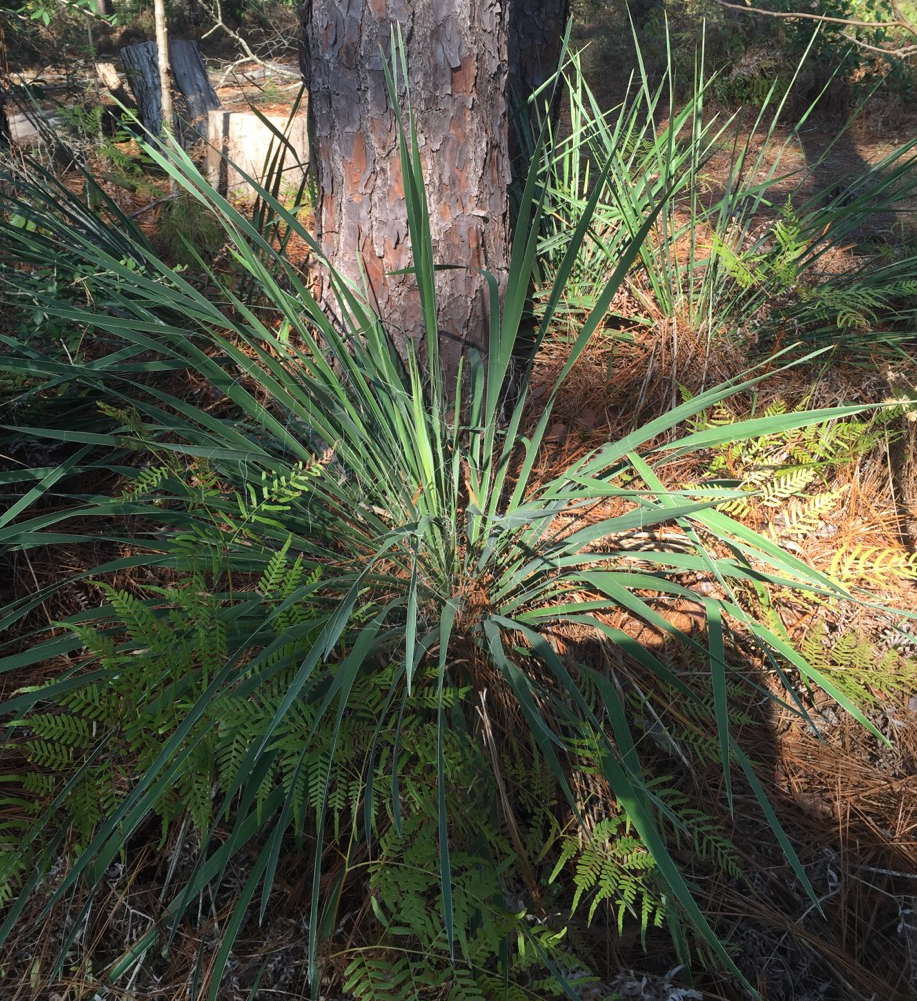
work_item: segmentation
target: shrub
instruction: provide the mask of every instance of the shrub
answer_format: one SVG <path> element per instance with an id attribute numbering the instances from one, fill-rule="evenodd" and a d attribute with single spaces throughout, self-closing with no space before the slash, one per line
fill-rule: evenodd
<path id="1" fill-rule="evenodd" d="M 206 206 L 181 193 L 178 197 L 165 203 L 160 211 L 155 241 L 159 251 L 166 260 L 187 267 L 196 267 L 201 260 L 212 261 L 225 244 L 225 232 L 218 218 Z"/>
<path id="2" fill-rule="evenodd" d="M 630 19 L 644 55 L 646 67 L 654 88 L 672 67 L 681 79 L 691 79 L 694 53 L 701 45 L 706 49 L 706 60 L 714 75 L 709 96 L 728 108 L 757 107 L 774 87 L 781 92 L 796 75 L 795 68 L 808 51 L 806 65 L 789 100 L 788 112 L 798 115 L 824 91 L 823 111 L 842 118 L 866 98 L 877 92 L 892 101 L 901 99 L 913 85 L 913 59 L 877 52 L 876 48 L 903 49 L 913 40 L 907 30 L 768 16 L 759 12 L 731 10 L 714 0 L 575 0 L 574 14 L 587 31 L 596 51 L 589 57 L 590 76 L 594 83 L 613 84 L 623 91 L 630 62 L 626 37 L 619 30 Z M 793 0 L 777 0 L 757 7 L 781 14 L 796 12 L 879 23 L 914 17 L 910 8 L 883 0 L 830 0 L 819 5 L 817 11 Z"/>
<path id="3" fill-rule="evenodd" d="M 254 309 L 213 271 L 206 296 L 129 233 L 120 236 L 97 214 L 74 217 L 33 186 L 12 200 L 35 227 L 2 226 L 4 288 L 29 281 L 21 265 L 51 261 L 86 284 L 85 301 L 48 298 L 47 314 L 96 330 L 115 343 L 104 357 L 68 367 L 65 377 L 105 391 L 97 430 L 31 427 L 21 433 L 77 447 L 58 467 L 30 472 L 37 485 L 0 519 L 0 540 L 18 550 L 108 539 L 129 551 L 92 572 L 98 579 L 143 565 L 174 573 L 187 583 L 135 595 L 108 588 L 106 604 L 71 618 L 67 633 L 11 653 L 0 665 L 10 671 L 83 650 L 73 667 L 6 700 L 33 764 L 58 774 L 61 785 L 33 777 L 49 805 L 22 830 L 13 859 L 24 883 L 1 934 L 5 935 L 55 854 L 61 823 L 78 821 L 69 865 L 49 895 L 52 906 L 80 884 L 92 889 L 149 818 L 190 817 L 199 841 L 197 864 L 173 891 L 164 921 L 152 925 L 109 971 L 113 977 L 129 968 L 234 866 L 249 860 L 212 969 L 209 997 L 216 997 L 232 946 L 250 911 L 270 906 L 282 847 L 304 837 L 312 856 L 308 927 L 311 981 L 318 986 L 320 939 L 333 928 L 344 875 L 363 872 L 357 851 L 370 853 L 369 887 L 378 891 L 379 953 L 352 958 L 345 979 L 362 999 L 380 975 L 396 994 L 418 970 L 390 953 L 435 954 L 421 969 L 432 982 L 457 957 L 478 987 L 501 968 L 496 942 L 513 929 L 519 943 L 513 971 L 539 969 L 532 990 L 567 991 L 572 973 L 554 931 L 518 916 L 540 905 L 529 891 L 534 844 L 557 844 L 550 868 L 586 858 L 572 908 L 590 893 L 648 925 L 663 914 L 678 943 L 686 921 L 723 969 L 736 970 L 674 857 L 675 844 L 695 842 L 727 866 L 728 846 L 695 811 L 645 773 L 642 747 L 659 741 L 689 762 L 697 755 L 721 768 L 727 808 L 738 782 L 759 805 L 794 873 L 812 889 L 738 738 L 733 637 L 759 644 L 800 706 L 792 678 L 822 688 L 866 724 L 844 691 L 758 618 L 743 589 L 778 586 L 842 600 L 843 589 L 717 508 L 742 494 L 716 485 L 673 489 L 666 466 L 692 452 L 851 415 L 856 406 L 780 415 L 684 432 L 683 423 L 764 378 L 764 372 L 709 390 L 551 474 L 538 474 L 555 399 L 658 218 L 658 204 L 633 227 L 538 415 L 531 414 L 527 368 L 512 399 L 506 393 L 537 255 L 545 204 L 534 167 L 521 200 L 505 297 L 494 293 L 487 353 L 468 352 L 453 388 L 439 367 L 435 267 L 418 152 L 403 129 L 401 160 L 416 279 L 425 321 L 425 368 L 413 343 L 400 356 L 383 324 L 349 284 L 330 271 L 337 322 L 314 300 L 300 274 L 248 219 L 212 190 L 180 149 L 147 151 L 185 193 L 220 220 L 235 257 L 260 291 Z M 559 257 L 534 339 L 546 336 L 615 162 L 607 158 Z M 689 653 L 704 685 L 693 684 L 613 622 L 617 615 L 648 626 Z M 125 491 L 88 495 L 76 482 L 70 506 L 29 511 L 78 465 L 83 477 L 115 470 L 130 481 Z M 11 627 L 49 594 L 46 589 L 6 607 L 3 624 Z M 283 224 L 322 253 L 296 217 L 262 190 Z M 505 778 L 520 747 L 536 756 L 524 782 Z M 181 378 L 210 386 L 216 407 L 180 393 Z M 584 826 L 579 846 L 546 831 L 552 821 Z M 693 632 L 670 613 L 673 601 L 698 613 L 705 629 Z M 663 722 L 674 699 L 685 722 L 674 732 Z M 662 524 L 678 534 L 671 548 L 653 539 Z M 387 867 L 410 865 L 414 882 L 397 881 Z M 531 775 L 542 775 L 545 791 L 533 807 Z M 483 804 L 468 790 L 468 768 L 476 775 Z M 498 749 L 487 731 L 515 735 Z M 86 788 L 96 790 L 102 809 L 88 807 Z M 35 365 L 53 386 L 59 369 Z"/>

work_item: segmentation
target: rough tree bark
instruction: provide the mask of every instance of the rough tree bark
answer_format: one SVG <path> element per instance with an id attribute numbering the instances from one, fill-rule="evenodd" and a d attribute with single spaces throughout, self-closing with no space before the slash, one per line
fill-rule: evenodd
<path id="1" fill-rule="evenodd" d="M 178 134 L 187 144 L 207 135 L 206 118 L 209 111 L 220 107 L 220 101 L 210 84 L 205 65 L 196 41 L 176 39 L 169 41 L 169 61 L 172 77 L 179 97 Z M 162 129 L 164 116 L 161 98 L 163 91 L 160 83 L 158 49 L 155 42 L 142 42 L 127 46 L 120 50 L 121 60 L 139 111 L 141 122 L 154 135 L 159 135 Z"/>
<path id="2" fill-rule="evenodd" d="M 556 66 L 569 0 L 304 0 L 302 66 L 309 97 L 311 158 L 318 188 L 317 220 L 323 247 L 334 267 L 357 280 L 361 257 L 379 314 L 402 344 L 422 331 L 418 296 L 411 277 L 390 275 L 408 264 L 410 255 L 394 116 L 388 100 L 383 65 L 388 58 L 392 25 L 399 24 L 405 40 L 413 105 L 429 202 L 437 263 L 487 269 L 504 281 L 510 245 L 509 188 L 513 174 L 510 131 L 512 93 L 518 105 Z M 483 280 L 475 270 L 447 270 L 437 277 L 440 311 L 441 349 L 447 371 L 453 370 L 464 345 L 485 346 L 489 310 Z"/>

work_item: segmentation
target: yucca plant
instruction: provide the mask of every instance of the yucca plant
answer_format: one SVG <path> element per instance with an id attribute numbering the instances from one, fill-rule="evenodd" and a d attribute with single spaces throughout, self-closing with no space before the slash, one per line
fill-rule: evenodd
<path id="1" fill-rule="evenodd" d="M 670 61 L 661 81 L 652 87 L 645 70 L 639 43 L 634 40 L 638 74 L 632 76 L 622 103 L 604 110 L 587 82 L 579 53 L 572 53 L 563 69 L 568 100 L 564 132 L 549 141 L 550 156 L 544 159 L 547 212 L 539 255 L 548 280 L 562 259 L 577 219 L 581 218 L 595 183 L 604 187 L 593 211 L 588 238 L 582 246 L 564 297 L 581 311 L 588 309 L 622 251 L 654 206 L 660 205 L 655 228 L 658 238 L 644 241 L 638 259 L 651 289 L 655 305 L 669 315 L 675 311 L 683 285 L 673 254 L 674 243 L 690 231 L 676 219 L 676 207 L 700 214 L 700 171 L 726 135 L 735 115 L 722 122 L 704 118 L 704 102 L 711 80 L 705 77 L 701 55 L 692 89 L 676 107 L 674 70 Z M 610 166 L 604 179 L 596 174 L 606 162 Z"/>
<path id="2" fill-rule="evenodd" d="M 639 252 L 639 268 L 627 287 L 648 316 L 676 320 L 708 340 L 758 323 L 756 333 L 792 325 L 799 333 L 848 340 L 856 318 L 864 329 L 878 325 L 873 311 L 880 302 L 889 316 L 876 340 L 895 341 L 895 325 L 913 322 L 913 287 L 905 281 L 914 267 L 911 256 L 891 267 L 871 255 L 847 271 L 826 277 L 818 274 L 819 262 L 833 249 L 859 241 L 878 215 L 907 205 L 917 188 L 915 141 L 908 141 L 878 162 L 843 180 L 835 191 L 810 190 L 812 182 L 863 109 L 860 104 L 815 161 L 794 166 L 789 151 L 811 119 L 831 81 L 789 125 L 785 113 L 816 37 L 811 41 L 787 83 L 772 83 L 749 127 L 733 116 L 711 115 L 706 106 L 717 76 L 706 71 L 703 41 L 695 57 L 695 73 L 686 88 L 676 77 L 671 51 L 659 84 L 651 84 L 635 35 L 636 72 L 621 105 L 604 111 L 590 88 L 576 54 L 565 63 L 569 129 L 543 161 L 547 192 L 545 228 L 539 250 L 548 280 L 559 263 L 596 183 L 602 188 L 564 298 L 579 312 L 589 308 L 644 218 L 667 192 L 651 233 Z M 729 151 L 730 163 L 723 179 L 712 183 L 706 172 L 712 155 Z M 610 167 L 600 180 L 596 167 L 604 163 Z M 825 304 L 837 299 L 837 313 Z M 770 316 L 758 316 L 767 304 Z"/>
<path id="3" fill-rule="evenodd" d="M 452 386 L 439 365 L 436 270 L 422 172 L 411 119 L 402 128 L 400 150 L 416 280 L 425 324 L 425 365 L 415 343 L 400 351 L 359 290 L 329 272 L 337 313 L 333 318 L 315 301 L 303 276 L 247 218 L 211 188 L 181 149 L 147 151 L 183 190 L 220 218 L 234 257 L 260 291 L 254 307 L 213 271 L 206 296 L 129 233 L 125 247 L 96 215 L 91 225 L 41 190 L 8 177 L 2 226 L 5 300 L 32 281 L 22 265 L 56 264 L 77 286 L 71 296 L 46 302 L 47 314 L 92 331 L 112 348 L 103 358 L 69 366 L 21 354 L 0 364 L 55 385 L 64 379 L 103 393 L 104 428 L 19 427 L 16 434 L 77 447 L 62 463 L 9 478 L 36 484 L 0 518 L 0 541 L 15 551 L 110 538 L 132 552 L 92 571 L 97 578 L 140 565 L 214 574 L 240 609 L 232 641 L 178 724 L 131 779 L 130 788 L 97 826 L 50 895 L 51 906 L 79 883 L 96 884 L 192 758 L 216 699 L 283 676 L 288 679 L 273 716 L 248 745 L 215 813 L 230 833 L 202 844 L 198 865 L 167 909 L 176 922 L 247 846 L 255 852 L 214 966 L 209 997 L 214 998 L 234 940 L 256 897 L 263 917 L 293 817 L 292 799 L 279 787 L 263 800 L 257 790 L 276 757 L 279 726 L 307 697 L 332 759 L 355 684 L 374 672 L 392 672 L 378 726 L 390 729 L 414 695 L 420 671 L 434 671 L 439 693 L 459 680 L 492 690 L 526 728 L 575 815 L 578 804 L 570 774 L 588 736 L 594 765 L 654 860 L 669 922 L 678 943 L 686 920 L 724 968 L 736 971 L 670 852 L 662 827 L 689 827 L 645 775 L 623 675 L 558 652 L 554 637 L 570 629 L 612 649 L 688 701 L 704 700 L 663 660 L 610 621 L 621 612 L 702 656 L 707 667 L 726 797 L 732 805 L 733 773 L 751 790 L 795 874 L 812 895 L 806 875 L 730 725 L 729 652 L 733 633 L 753 638 L 781 676 L 792 704 L 805 712 L 794 682 L 821 687 L 868 727 L 867 721 L 841 690 L 750 611 L 735 590 L 742 586 L 792 588 L 844 599 L 842 588 L 716 508 L 737 494 L 717 484 L 681 492 L 667 483 L 666 465 L 699 449 L 855 413 L 856 406 L 786 414 L 683 434 L 682 422 L 766 377 L 764 372 L 709 390 L 550 475 L 542 473 L 553 404 L 656 223 L 659 204 L 634 228 L 581 327 L 540 413 L 532 413 L 528 378 L 511 397 L 505 392 L 516 355 L 546 210 L 536 162 L 520 202 L 505 296 L 489 275 L 491 325 L 485 353 L 468 352 Z M 535 348 L 547 336 L 616 161 L 608 158 L 567 242 L 542 310 Z M 450 810 L 442 756 L 448 717 L 440 699 L 435 759 L 442 928 L 448 950 L 455 949 L 450 848 Z M 0 669 L 17 670 L 82 648 L 81 629 L 111 619 L 105 608 L 76 616 L 77 632 L 19 644 Z M 319 984 L 318 947 L 331 902 L 322 896 L 326 810 L 314 816 L 314 859 L 308 921 L 312 987 Z M 310 575 L 273 610 L 245 602 L 246 581 L 275 565 L 280 552 Z M 86 682 L 77 669 L 7 700 L 2 709 L 21 720 Z M 688 634 L 665 611 L 672 599 L 701 613 L 706 630 Z M 298 220 L 263 187 L 258 196 L 288 228 L 322 252 Z M 211 386 L 220 405 L 199 404 L 174 386 L 186 373 Z M 25 883 L 0 932 L 5 939 L 42 876 L 39 868 Z M 11 627 L 48 595 L 49 588 L 9 605 L 2 623 Z M 161 930 L 153 926 L 111 971 L 123 972 L 152 946 Z M 292 628 L 282 613 L 305 599 L 322 613 Z M 133 482 L 115 495 L 94 492 L 113 470 Z M 654 542 L 653 529 L 675 525 L 680 542 L 669 550 Z M 407 75 L 397 50 L 391 68 L 393 95 Z M 50 813 L 22 843 L 36 843 L 52 821 Z M 69 483 L 70 504 L 49 501 Z M 392 810 L 397 812 L 397 767 L 391 779 Z M 365 801 L 383 793 L 366 785 Z M 145 614 L 162 614 L 151 598 Z"/>

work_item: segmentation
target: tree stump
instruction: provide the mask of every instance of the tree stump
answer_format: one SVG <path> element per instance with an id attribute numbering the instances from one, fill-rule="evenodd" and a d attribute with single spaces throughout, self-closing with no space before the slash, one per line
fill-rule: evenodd
<path id="1" fill-rule="evenodd" d="M 36 110 L 30 110 L 26 112 L 7 113 L 7 123 L 9 130 L 9 140 L 11 144 L 22 146 L 36 145 L 44 142 L 53 149 L 58 140 L 59 133 L 64 123 L 60 117 Z"/>
<path id="2" fill-rule="evenodd" d="M 157 64 L 157 48 L 154 42 L 144 42 L 124 47 L 120 52 L 121 60 L 132 92 L 136 101 L 142 125 L 154 136 L 160 135 L 162 125 L 162 109 Z"/>
<path id="3" fill-rule="evenodd" d="M 212 110 L 208 116 L 208 151 L 207 166 L 210 183 L 223 194 L 248 183 L 243 173 L 263 184 L 267 167 L 275 160 L 282 170 L 280 190 L 298 190 L 305 175 L 308 158 L 308 135 L 306 113 L 297 114 L 290 122 L 289 115 L 273 114 L 262 116 L 287 138 L 283 145 L 275 133 L 252 111 Z"/>
<path id="4" fill-rule="evenodd" d="M 172 75 L 180 97 L 178 103 L 179 137 L 185 145 L 189 145 L 206 134 L 206 117 L 209 110 L 220 108 L 220 101 L 210 83 L 197 43 L 189 40 L 176 39 L 169 42 L 169 50 Z M 157 59 L 158 50 L 155 42 L 149 41 L 124 47 L 119 53 L 139 110 L 141 123 L 153 135 L 159 135 L 162 127 L 162 108 Z"/>

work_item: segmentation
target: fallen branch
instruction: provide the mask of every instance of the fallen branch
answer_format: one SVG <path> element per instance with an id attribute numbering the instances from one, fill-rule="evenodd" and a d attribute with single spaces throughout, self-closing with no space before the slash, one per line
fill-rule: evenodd
<path id="1" fill-rule="evenodd" d="M 130 218 L 136 218 L 150 210 L 166 202 L 176 199 L 178 196 L 178 192 L 176 192 L 171 194 L 161 197 L 134 211 L 128 214 Z"/>
<path id="2" fill-rule="evenodd" d="M 871 44 L 863 41 L 848 33 L 842 33 L 844 38 L 860 47 L 873 52 L 902 59 L 907 59 L 913 56 L 917 55 L 917 45 L 910 45 L 895 49 L 891 49 Z"/>
<path id="3" fill-rule="evenodd" d="M 202 5 L 207 9 L 214 23 L 201 37 L 202 41 L 217 31 L 222 31 L 235 42 L 239 49 L 243 53 L 243 57 L 233 62 L 225 72 L 216 86 L 221 88 L 235 67 L 243 62 L 252 61 L 276 74 L 294 77 L 301 77 L 300 72 L 265 60 L 256 55 L 245 38 L 224 23 L 221 0 L 213 0 L 212 5 L 206 2 Z"/>
<path id="4" fill-rule="evenodd" d="M 292 70 L 286 67 L 251 56 L 244 56 L 228 64 L 216 85 L 218 89 L 225 85 L 230 76 L 236 76 L 236 67 L 249 62 L 254 62 L 271 72 L 294 78 L 294 83 L 288 86 L 296 86 L 301 84 L 301 73 L 297 70 Z M 244 73 L 240 73 L 243 78 L 250 83 L 256 83 Z"/>

